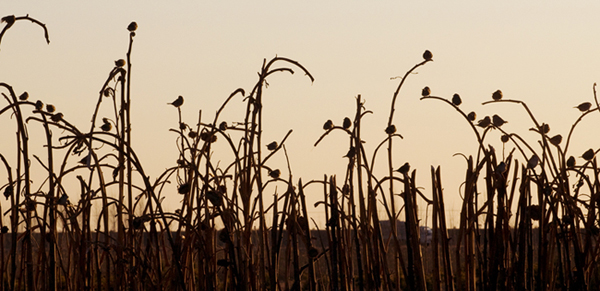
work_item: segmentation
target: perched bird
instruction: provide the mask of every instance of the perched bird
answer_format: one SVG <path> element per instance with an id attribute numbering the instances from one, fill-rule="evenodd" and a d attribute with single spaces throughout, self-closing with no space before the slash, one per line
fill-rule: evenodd
<path id="1" fill-rule="evenodd" d="M 7 200 L 13 195 L 14 191 L 13 187 L 12 185 L 8 185 L 5 189 L 3 193 L 3 194 Z"/>
<path id="2" fill-rule="evenodd" d="M 592 149 L 590 149 L 586 151 L 582 156 L 582 158 L 588 161 L 592 160 L 594 158 L 595 154 L 594 150 Z"/>
<path id="3" fill-rule="evenodd" d="M 409 172 L 410 168 L 410 166 L 408 162 L 407 162 L 401 166 L 401 167 L 396 170 L 398 172 L 403 174 L 407 174 Z"/>
<path id="4" fill-rule="evenodd" d="M 425 86 L 422 90 L 422 96 L 425 97 L 430 95 L 431 93 L 431 92 L 430 88 L 426 86 L 426 88 Z"/>
<path id="5" fill-rule="evenodd" d="M 86 155 L 86 156 L 82 158 L 79 162 L 81 164 L 85 165 L 89 164 L 90 159 L 90 155 Z"/>
<path id="6" fill-rule="evenodd" d="M 275 141 L 272 142 L 267 145 L 267 149 L 272 151 L 276 149 L 278 146 L 277 142 Z"/>
<path id="7" fill-rule="evenodd" d="M 352 158 L 353 157 L 356 155 L 356 150 L 354 146 L 351 146 L 348 152 L 347 153 L 344 157 Z"/>
<path id="8" fill-rule="evenodd" d="M 106 131 L 106 132 L 111 130 L 112 128 L 112 124 L 108 122 L 104 123 L 100 128 L 104 131 Z"/>
<path id="9" fill-rule="evenodd" d="M 14 15 L 8 15 L 10 16 L 6 16 L 2 18 L 1 18 L 0 22 L 6 22 L 7 24 L 6 28 L 5 29 L 9 28 L 15 23 L 16 19 Z"/>
<path id="10" fill-rule="evenodd" d="M 396 128 L 395 125 L 391 124 L 393 125 L 388 126 L 385 130 L 386 133 L 389 134 L 394 134 L 396 132 Z"/>
<path id="11" fill-rule="evenodd" d="M 175 107 L 179 107 L 183 104 L 184 100 L 182 96 L 180 94 L 176 100 L 171 103 L 167 103 L 174 106 Z"/>
<path id="12" fill-rule="evenodd" d="M 566 163 L 567 167 L 569 167 L 570 168 L 575 166 L 575 158 L 572 156 L 570 156 L 567 161 Z"/>
<path id="13" fill-rule="evenodd" d="M 333 124 L 332 120 L 327 120 L 323 127 L 324 130 L 328 130 L 332 129 L 334 125 Z"/>
<path id="14" fill-rule="evenodd" d="M 185 183 L 178 186 L 178 193 L 184 195 L 188 193 L 191 189 L 191 187 L 189 183 Z"/>
<path id="15" fill-rule="evenodd" d="M 494 101 L 495 100 L 497 101 L 501 99 L 502 99 L 503 95 L 503 94 L 501 90 L 497 90 L 493 93 L 492 97 Z"/>
<path id="16" fill-rule="evenodd" d="M 501 117 L 497 115 L 493 115 L 492 119 L 492 123 L 497 127 L 501 127 L 503 124 L 507 123 L 506 121 L 501 118 Z"/>
<path id="17" fill-rule="evenodd" d="M 527 166 L 528 169 L 532 169 L 536 167 L 538 165 L 539 161 L 539 157 L 537 155 L 533 155 L 528 161 Z"/>
<path id="18" fill-rule="evenodd" d="M 19 97 L 19 101 L 20 100 L 24 101 L 28 99 L 29 95 L 27 91 L 23 92 Z"/>
<path id="19" fill-rule="evenodd" d="M 477 116 L 475 112 L 474 111 L 470 112 L 467 116 L 467 117 L 470 121 L 474 121 L 475 120 Z"/>
<path id="20" fill-rule="evenodd" d="M 352 124 L 351 120 L 347 117 L 345 117 L 343 121 L 343 128 L 346 129 L 350 128 L 351 124 Z"/>
<path id="21" fill-rule="evenodd" d="M 562 139 L 562 136 L 559 134 L 558 134 L 553 137 L 549 139 L 549 142 L 554 145 L 556 146 L 561 143 Z"/>
<path id="22" fill-rule="evenodd" d="M 64 194 L 58 199 L 57 204 L 60 205 L 67 205 L 68 199 L 68 195 L 66 194 Z"/>
<path id="23" fill-rule="evenodd" d="M 506 168 L 507 164 L 503 161 L 499 163 L 495 170 L 496 173 L 501 175 L 505 173 L 507 169 Z"/>
<path id="24" fill-rule="evenodd" d="M 460 98 L 459 94 L 456 93 L 453 95 L 452 102 L 455 106 L 459 106 L 462 102 L 461 98 Z"/>
<path id="25" fill-rule="evenodd" d="M 432 53 L 428 50 L 426 50 L 423 54 L 423 58 L 427 61 L 432 61 Z"/>
<path id="26" fill-rule="evenodd" d="M 118 67 L 123 67 L 125 65 L 125 61 L 124 59 L 120 59 L 116 61 L 115 62 L 115 66 Z"/>
<path id="27" fill-rule="evenodd" d="M 544 134 L 547 134 L 550 130 L 550 128 L 548 124 L 543 123 L 540 127 L 539 129 L 535 128 L 530 128 L 529 130 Z"/>
<path id="28" fill-rule="evenodd" d="M 275 179 L 279 178 L 281 173 L 279 169 L 275 169 L 275 170 L 269 172 L 269 176 Z"/>
<path id="29" fill-rule="evenodd" d="M 491 120 L 489 116 L 484 117 L 482 120 L 479 120 L 477 125 L 483 128 L 487 128 L 491 123 Z"/>
<path id="30" fill-rule="evenodd" d="M 52 113 L 54 112 L 56 108 L 55 107 L 54 105 L 48 104 L 47 103 L 46 108 L 47 112 Z"/>
<path id="31" fill-rule="evenodd" d="M 58 122 L 62 120 L 63 116 L 63 114 L 59 112 L 60 113 L 57 113 L 51 116 L 51 120 L 55 122 Z"/>
<path id="32" fill-rule="evenodd" d="M 37 110 L 41 110 L 43 109 L 43 105 L 44 105 L 42 101 L 41 100 L 37 100 L 35 104 L 36 111 Z"/>
<path id="33" fill-rule="evenodd" d="M 128 25 L 128 28 L 127 26 L 128 31 L 133 32 L 138 28 L 138 26 L 136 22 L 134 22 L 136 21 L 132 22 Z"/>
<path id="34" fill-rule="evenodd" d="M 585 102 L 580 104 L 577 106 L 573 108 L 575 108 L 579 109 L 581 112 L 585 112 L 589 110 L 591 108 L 592 104 L 589 102 Z"/>

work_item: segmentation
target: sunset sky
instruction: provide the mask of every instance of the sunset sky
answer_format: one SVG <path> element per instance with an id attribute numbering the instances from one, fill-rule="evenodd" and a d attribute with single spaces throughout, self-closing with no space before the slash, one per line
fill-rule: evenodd
<path id="1" fill-rule="evenodd" d="M 176 134 L 168 130 L 177 127 L 177 110 L 167 104 L 180 95 L 184 96 L 183 115 L 186 123 L 195 124 L 202 109 L 202 121 L 209 122 L 226 97 L 239 87 L 251 92 L 264 59 L 280 56 L 298 61 L 315 77 L 314 84 L 294 67 L 296 74 L 280 73 L 269 78 L 264 101 L 264 141 L 279 140 L 292 128 L 293 132 L 286 144 L 294 177 L 309 181 L 333 174 L 343 177 L 347 161 L 348 139 L 340 132 L 330 135 L 316 147 L 312 146 L 323 132 L 323 123 L 330 118 L 339 126 L 345 116 L 354 116 L 355 96 L 360 94 L 365 101 L 365 108 L 374 112 L 363 119 L 365 146 L 370 154 L 383 138 L 393 93 L 405 72 L 421 61 L 424 50 L 433 52 L 433 60 L 408 77 L 397 102 L 394 123 L 404 139 L 395 143 L 395 168 L 408 161 L 417 172 L 417 183 L 430 196 L 430 166 L 441 166 L 449 216 L 458 215 L 461 199 L 459 193 L 466 165 L 464 159 L 453 154 L 475 155 L 477 147 L 475 136 L 466 122 L 454 109 L 441 102 L 419 99 L 422 87 L 429 86 L 433 95 L 449 98 L 456 92 L 462 97 L 465 112 L 476 111 L 479 118 L 496 113 L 509 122 L 502 129 L 520 134 L 534 145 L 538 135 L 528 130 L 533 126 L 522 107 L 508 103 L 483 105 L 498 88 L 504 92 L 504 98 L 525 101 L 538 120 L 551 125 L 551 135 L 561 133 L 565 137 L 580 113 L 574 106 L 593 99 L 593 84 L 600 80 L 600 1 L 505 1 L 501 3 L 482 1 L 129 1 L 1 1 L 0 15 L 31 16 L 46 24 L 49 31 L 50 45 L 46 44 L 41 27 L 25 21 L 17 22 L 4 36 L 0 45 L 0 81 L 11 85 L 17 93 L 27 91 L 32 99 L 54 104 L 67 120 L 87 130 L 101 87 L 117 59 L 125 58 L 129 37 L 126 27 L 132 20 L 138 23 L 132 54 L 132 122 L 133 145 L 153 180 L 177 159 Z M 600 114 L 584 120 L 574 134 L 570 154 L 578 157 L 589 148 L 598 149 L 600 141 L 597 128 Z M 223 120 L 242 121 L 245 104 L 237 97 L 226 109 Z M 14 144 L 14 123 L 7 114 L 0 119 L 4 143 Z M 486 142 L 501 151 L 500 133 L 493 131 Z M 322 188 L 316 187 L 306 192 L 313 203 L 322 197 Z M 286 169 L 282 152 L 274 165 Z M 458 216 L 448 217 L 449 224 L 458 224 Z M 31 125 L 33 134 L 41 132 L 38 125 Z M 380 170 L 386 170 L 383 158 L 379 163 Z M 312 211 L 316 218 L 323 208 Z"/>

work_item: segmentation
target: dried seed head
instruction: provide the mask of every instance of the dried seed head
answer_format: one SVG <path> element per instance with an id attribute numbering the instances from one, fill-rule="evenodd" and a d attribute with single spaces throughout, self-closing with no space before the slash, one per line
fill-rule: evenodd
<path id="1" fill-rule="evenodd" d="M 388 126 L 385 130 L 386 133 L 389 134 L 394 134 L 396 132 L 396 128 L 395 125 L 391 124 L 393 125 Z"/>
<path id="2" fill-rule="evenodd" d="M 505 134 L 506 135 L 502 135 L 501 137 L 501 141 L 504 143 L 508 142 L 510 138 L 510 136 Z"/>
<path id="3" fill-rule="evenodd" d="M 16 20 L 15 16 L 13 15 L 8 15 L 10 16 L 6 16 L 2 18 L 1 18 L 0 22 L 6 22 L 7 24 L 6 28 L 7 27 L 11 27 L 14 23 Z"/>
<path id="4" fill-rule="evenodd" d="M 275 141 L 272 142 L 267 145 L 267 149 L 272 151 L 276 149 L 278 146 L 277 142 Z"/>
<path id="5" fill-rule="evenodd" d="M 181 122 L 180 121 L 179 128 L 180 130 L 184 130 L 188 127 L 187 126 L 185 123 Z"/>
<path id="6" fill-rule="evenodd" d="M 54 105 L 48 104 L 46 106 L 46 111 L 50 113 L 53 113 L 56 109 Z"/>
<path id="7" fill-rule="evenodd" d="M 503 95 L 503 94 L 501 90 L 497 90 L 493 93 L 492 97 L 494 101 L 495 99 L 496 101 L 502 99 Z"/>
<path id="8" fill-rule="evenodd" d="M 407 174 L 409 172 L 410 168 L 410 165 L 407 161 L 406 163 L 401 166 L 401 167 L 396 170 L 398 172 L 403 174 Z"/>
<path id="9" fill-rule="evenodd" d="M 126 63 L 124 59 L 120 59 L 115 61 L 115 66 L 118 67 L 123 67 L 125 64 Z"/>
<path id="10" fill-rule="evenodd" d="M 550 126 L 547 124 L 543 123 L 541 127 L 542 132 L 543 134 L 547 134 L 550 130 Z"/>
<path id="11" fill-rule="evenodd" d="M 43 109 L 43 105 L 44 105 L 42 101 L 41 100 L 37 100 L 35 104 L 36 111 L 37 110 L 41 110 Z"/>
<path id="12" fill-rule="evenodd" d="M 461 98 L 460 98 L 459 94 L 456 93 L 453 95 L 452 102 L 455 106 L 459 106 L 462 102 Z"/>
<path id="13" fill-rule="evenodd" d="M 223 199 L 221 193 L 214 191 L 211 190 L 206 192 L 206 196 L 211 203 L 215 206 L 218 207 L 222 205 L 223 203 Z"/>
<path id="14" fill-rule="evenodd" d="M 554 145 L 556 146 L 560 144 L 562 140 L 562 135 L 558 134 L 553 137 L 549 139 L 549 142 Z"/>
<path id="15" fill-rule="evenodd" d="M 136 31 L 136 30 L 138 27 L 137 23 L 134 21 L 135 22 L 131 22 L 128 26 L 128 28 L 127 26 L 128 31 L 132 32 Z"/>
<path id="16" fill-rule="evenodd" d="M 422 96 L 425 97 L 430 95 L 431 93 L 431 91 L 429 87 L 427 86 L 423 88 L 422 91 Z"/>
<path id="17" fill-rule="evenodd" d="M 506 121 L 501 118 L 501 117 L 497 115 L 493 115 L 492 119 L 492 123 L 497 127 L 501 127 L 503 124 L 507 123 Z"/>
<path id="18" fill-rule="evenodd" d="M 29 95 L 27 91 L 23 92 L 19 97 L 19 100 L 25 101 L 26 100 L 29 98 Z"/>
<path id="19" fill-rule="evenodd" d="M 225 228 L 221 230 L 218 235 L 220 241 L 225 243 L 230 242 L 230 240 L 229 231 Z"/>
<path id="20" fill-rule="evenodd" d="M 4 195 L 6 199 L 8 199 L 13 195 L 14 191 L 14 190 L 12 185 L 8 185 L 5 189 L 3 193 L 3 195 Z"/>
<path id="21" fill-rule="evenodd" d="M 311 247 L 308 251 L 308 256 L 313 259 L 317 257 L 319 253 L 317 249 L 313 247 Z"/>
<path id="22" fill-rule="evenodd" d="M 473 111 L 471 112 L 467 115 L 467 118 L 471 121 L 475 121 L 477 116 L 475 112 Z"/>
<path id="23" fill-rule="evenodd" d="M 350 128 L 351 124 L 352 124 L 351 120 L 347 117 L 345 117 L 343 121 L 343 128 L 346 129 Z"/>
<path id="24" fill-rule="evenodd" d="M 327 120 L 323 127 L 324 130 L 329 130 L 333 128 L 333 124 L 332 120 Z"/>
<path id="25" fill-rule="evenodd" d="M 68 201 L 68 196 L 67 194 L 63 194 L 58 200 L 56 203 L 58 205 L 67 205 Z"/>
<path id="26" fill-rule="evenodd" d="M 108 123 L 104 123 L 100 128 L 104 131 L 107 132 L 111 130 L 112 128 L 112 124 L 107 122 Z"/>
<path id="27" fill-rule="evenodd" d="M 432 53 L 428 50 L 426 50 L 423 54 L 423 58 L 427 61 L 432 61 Z"/>
<path id="28" fill-rule="evenodd" d="M 175 107 L 179 107 L 183 104 L 184 100 L 182 96 L 178 96 L 178 98 L 174 101 L 171 103 L 167 103 L 174 106 Z"/>
<path id="29" fill-rule="evenodd" d="M 582 158 L 586 160 L 587 161 L 589 161 L 593 159 L 595 155 L 595 153 L 593 149 L 590 149 L 586 151 L 582 156 Z"/>
<path id="30" fill-rule="evenodd" d="M 112 89 L 113 88 L 108 87 L 103 90 L 103 94 L 105 97 L 109 97 L 111 95 Z"/>
<path id="31" fill-rule="evenodd" d="M 224 121 L 220 123 L 219 128 L 222 131 L 228 130 L 227 129 L 228 126 L 226 121 Z"/>
<path id="32" fill-rule="evenodd" d="M 572 156 L 570 156 L 567 161 L 566 163 L 567 167 L 571 168 L 575 166 L 575 162 L 576 162 L 575 158 Z"/>
<path id="33" fill-rule="evenodd" d="M 591 108 L 592 104 L 589 102 L 584 102 L 580 104 L 577 106 L 573 108 L 575 108 L 579 109 L 581 112 L 585 112 L 589 110 Z"/>
<path id="34" fill-rule="evenodd" d="M 483 128 L 487 128 L 491 123 L 491 120 L 489 116 L 484 117 L 482 120 L 479 120 L 477 125 Z"/>
<path id="35" fill-rule="evenodd" d="M 9 229 L 7 226 L 2 226 L 1 231 L 1 233 L 5 234 L 3 233 L 8 233 Z"/>
<path id="36" fill-rule="evenodd" d="M 193 139 L 197 137 L 197 132 L 193 131 L 190 131 L 188 134 L 189 137 Z"/>

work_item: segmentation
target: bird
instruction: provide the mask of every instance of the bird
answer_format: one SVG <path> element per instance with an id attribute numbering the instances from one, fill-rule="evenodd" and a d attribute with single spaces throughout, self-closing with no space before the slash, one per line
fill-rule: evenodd
<path id="1" fill-rule="evenodd" d="M 475 112 L 474 111 L 470 112 L 467 116 L 467 117 L 470 121 L 474 121 L 475 120 L 477 116 Z"/>
<path id="2" fill-rule="evenodd" d="M 459 106 L 462 102 L 461 98 L 460 98 L 459 94 L 456 93 L 453 95 L 452 102 L 455 106 Z"/>
<path id="3" fill-rule="evenodd" d="M 579 109 L 581 112 L 585 112 L 589 110 L 591 108 L 592 104 L 589 102 L 584 102 L 580 104 L 577 106 L 573 108 L 575 108 Z"/>
<path id="4" fill-rule="evenodd" d="M 182 96 L 180 94 L 176 100 L 171 103 L 167 103 L 174 106 L 178 108 L 179 107 L 183 104 L 184 100 Z"/>
<path id="5" fill-rule="evenodd" d="M 575 166 L 575 158 L 572 156 L 570 156 L 567 161 L 566 163 L 567 167 L 571 168 Z"/>
<path id="6" fill-rule="evenodd" d="M 6 28 L 9 28 L 15 23 L 16 19 L 14 15 L 8 15 L 10 16 L 6 16 L 2 18 L 1 18 L 0 22 L 6 22 L 7 24 Z"/>
<path id="7" fill-rule="evenodd" d="M 51 120 L 55 122 L 58 122 L 62 120 L 63 116 L 63 114 L 59 112 L 60 113 L 57 113 L 51 116 Z"/>
<path id="8" fill-rule="evenodd" d="M 326 130 L 332 129 L 334 125 L 333 124 L 332 120 L 327 120 L 325 124 L 323 125 L 323 129 Z"/>
<path id="9" fill-rule="evenodd" d="M 539 130 L 536 128 L 530 128 L 529 130 L 544 134 L 547 134 L 550 130 L 550 128 L 548 124 L 543 123 L 539 128 Z"/>
<path id="10" fill-rule="evenodd" d="M 562 135 L 558 134 L 553 137 L 549 139 L 549 142 L 554 145 L 556 146 L 561 143 L 562 139 Z"/>
<path id="11" fill-rule="evenodd" d="M 427 61 L 432 61 L 432 53 L 428 50 L 426 50 L 423 54 L 423 58 Z"/>
<path id="12" fill-rule="evenodd" d="M 488 127 L 491 123 L 491 120 L 489 116 L 484 117 L 482 120 L 479 120 L 477 125 L 483 128 L 484 128 Z"/>
<path id="13" fill-rule="evenodd" d="M 138 27 L 138 26 L 136 22 L 134 21 L 130 23 L 127 28 L 129 30 L 127 31 L 134 32 Z"/>
<path id="14" fill-rule="evenodd" d="M 499 101 L 498 100 L 502 99 L 503 95 L 502 91 L 500 90 L 496 90 L 492 95 L 493 100 Z"/>
<path id="15" fill-rule="evenodd" d="M 501 117 L 497 115 L 493 115 L 492 119 L 492 123 L 497 127 L 501 127 L 503 124 L 507 123 L 506 121 L 501 118 Z"/>
<path id="16" fill-rule="evenodd" d="M 124 59 L 120 59 L 115 61 L 115 66 L 118 67 L 123 67 L 125 64 L 126 63 Z"/>
<path id="17" fill-rule="evenodd" d="M 52 113 L 55 111 L 55 106 L 50 104 L 47 104 L 46 107 L 47 112 Z"/>
<path id="18" fill-rule="evenodd" d="M 401 167 L 396 170 L 398 172 L 403 174 L 407 174 L 409 172 L 410 168 L 410 164 L 407 162 L 405 163 L 401 166 Z"/>
<path id="19" fill-rule="evenodd" d="M 24 101 L 28 99 L 29 95 L 27 91 L 23 92 L 19 97 L 19 101 L 20 100 Z"/>
<path id="20" fill-rule="evenodd" d="M 385 130 L 386 133 L 389 134 L 394 134 L 396 132 L 396 128 L 395 125 L 392 124 L 388 126 Z"/>
<path id="21" fill-rule="evenodd" d="M 431 92 L 430 88 L 426 86 L 426 88 L 425 86 L 422 90 L 422 96 L 425 97 L 430 95 L 431 93 Z"/>
<path id="22" fill-rule="evenodd" d="M 592 160 L 594 158 L 595 154 L 595 153 L 593 149 L 590 149 L 583 153 L 582 158 L 588 161 Z"/>
<path id="23" fill-rule="evenodd" d="M 5 189 L 3 193 L 3 194 L 7 200 L 13 195 L 14 191 L 13 187 L 12 185 L 8 185 Z"/>
<path id="24" fill-rule="evenodd" d="M 343 121 L 343 128 L 346 129 L 350 128 L 351 124 L 352 124 L 351 120 L 347 117 L 345 117 Z"/>
<path id="25" fill-rule="evenodd" d="M 347 153 L 344 157 L 352 158 L 353 157 L 356 155 L 356 150 L 354 146 L 351 146 L 348 152 Z"/>
<path id="26" fill-rule="evenodd" d="M 275 170 L 269 172 L 269 176 L 275 179 L 279 178 L 281 173 L 279 169 L 275 169 Z"/>
<path id="27" fill-rule="evenodd" d="M 537 155 L 533 155 L 528 161 L 527 163 L 527 167 L 528 169 L 532 169 L 536 167 L 537 166 L 539 161 L 539 157 Z"/>
<path id="28" fill-rule="evenodd" d="M 37 110 L 41 110 L 43 109 L 43 105 L 44 105 L 42 101 L 41 100 L 37 100 L 35 104 L 36 111 Z"/>
<path id="29" fill-rule="evenodd" d="M 278 146 L 277 142 L 275 141 L 272 142 L 267 145 L 267 149 L 272 151 L 276 149 Z"/>

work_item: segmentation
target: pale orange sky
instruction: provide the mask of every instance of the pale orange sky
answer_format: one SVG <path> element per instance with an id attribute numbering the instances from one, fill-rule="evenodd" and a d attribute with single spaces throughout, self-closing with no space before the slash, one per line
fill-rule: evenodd
<path id="1" fill-rule="evenodd" d="M 475 155 L 477 144 L 471 129 L 453 109 L 440 102 L 419 100 L 421 89 L 429 85 L 433 95 L 450 98 L 456 92 L 462 96 L 464 111 L 476 111 L 479 117 L 497 113 L 509 122 L 503 129 L 521 134 L 532 143 L 537 136 L 527 130 L 532 126 L 523 109 L 513 104 L 480 105 L 500 88 L 506 98 L 525 100 L 539 121 L 551 124 L 551 133 L 565 136 L 579 113 L 573 106 L 592 99 L 592 85 L 600 80 L 600 3 L 593 1 L 543 1 L 488 3 L 481 1 L 420 1 L 414 4 L 403 1 L 293 1 L 174 1 L 170 2 L 110 1 L 91 3 L 76 1 L 41 2 L 33 1 L 9 3 L 3 1 L 0 5 L 0 15 L 29 15 L 47 24 L 51 43 L 47 46 L 39 26 L 19 21 L 5 35 L 0 46 L 0 81 L 12 85 L 17 92 L 28 91 L 31 97 L 53 104 L 73 123 L 87 131 L 100 88 L 117 58 L 124 58 L 128 41 L 127 25 L 134 20 L 139 24 L 133 47 L 132 90 L 133 145 L 152 178 L 175 163 L 177 156 L 176 135 L 168 130 L 177 127 L 177 111 L 166 104 L 182 94 L 185 98 L 183 112 L 185 121 L 194 125 L 201 109 L 203 121 L 209 121 L 226 97 L 237 88 L 252 89 L 263 61 L 276 55 L 291 58 L 303 64 L 315 78 L 314 84 L 300 73 L 293 75 L 284 73 L 271 77 L 265 93 L 265 141 L 280 140 L 290 128 L 294 131 L 287 144 L 294 177 L 306 181 L 323 178 L 323 174 L 337 174 L 341 181 L 347 160 L 341 157 L 347 152 L 347 137 L 340 133 L 332 134 L 316 148 L 312 146 L 322 133 L 322 125 L 328 118 L 339 124 L 345 116 L 354 116 L 355 95 L 361 94 L 372 114 L 364 119 L 363 135 L 369 154 L 383 138 L 392 96 L 401 75 L 421 60 L 424 49 L 433 51 L 434 59 L 409 77 L 398 99 L 394 122 L 405 140 L 395 143 L 395 163 L 397 168 L 407 161 L 417 170 L 417 183 L 430 196 L 429 167 L 441 165 L 449 216 L 460 207 L 459 185 L 464 176 L 465 160 L 452 155 L 458 152 Z M 600 141 L 596 128 L 600 115 L 586 119 L 574 136 L 571 154 L 578 157 L 588 148 L 598 148 Z M 228 121 L 242 121 L 245 106 L 237 99 L 228 107 L 223 118 Z M 3 136 L 12 144 L 14 121 L 4 116 L 0 119 Z M 498 150 L 502 148 L 497 131 L 487 139 Z M 315 200 L 321 198 L 321 187 L 316 187 L 308 195 Z M 284 169 L 282 159 L 272 161 Z M 458 217 L 449 218 L 449 223 L 458 223 Z M 385 170 L 385 162 L 380 160 L 380 170 Z"/>

